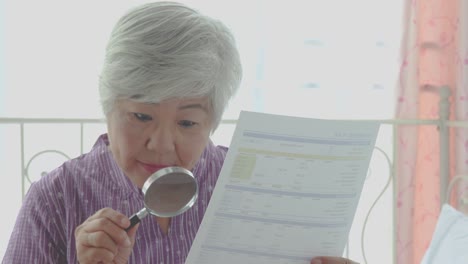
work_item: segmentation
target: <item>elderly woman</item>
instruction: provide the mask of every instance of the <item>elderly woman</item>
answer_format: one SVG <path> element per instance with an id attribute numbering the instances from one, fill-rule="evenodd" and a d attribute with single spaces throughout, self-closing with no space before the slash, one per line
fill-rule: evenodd
<path id="1" fill-rule="evenodd" d="M 102 105 L 107 121 L 108 133 L 100 136 L 90 152 L 65 163 L 32 185 L 25 199 L 17 220 L 3 263 L 184 263 L 203 217 L 225 158 L 227 148 L 214 145 L 210 140 L 210 135 L 217 127 L 228 101 L 238 89 L 241 78 L 241 68 L 239 56 L 232 35 L 223 24 L 181 4 L 164 2 L 143 5 L 129 12 L 118 21 L 110 37 L 99 87 Z M 167 166 L 180 166 L 192 171 L 199 183 L 199 196 L 194 207 L 183 214 L 172 218 L 148 217 L 126 232 L 126 228 L 130 225 L 128 216 L 144 207 L 142 187 L 147 178 L 156 171 Z M 316 258 L 317 263 L 347 263 L 342 258 Z"/>

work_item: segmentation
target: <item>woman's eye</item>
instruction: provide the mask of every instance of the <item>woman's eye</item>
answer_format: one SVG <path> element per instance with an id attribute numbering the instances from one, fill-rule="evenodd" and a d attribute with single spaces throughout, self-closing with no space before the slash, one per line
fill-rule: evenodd
<path id="1" fill-rule="evenodd" d="M 134 115 L 138 120 L 143 122 L 147 122 L 152 120 L 152 117 L 148 115 L 140 113 L 134 113 Z"/>
<path id="2" fill-rule="evenodd" d="M 197 123 L 192 121 L 186 120 L 182 120 L 177 123 L 180 125 L 180 126 L 188 128 L 193 126 L 197 124 Z"/>

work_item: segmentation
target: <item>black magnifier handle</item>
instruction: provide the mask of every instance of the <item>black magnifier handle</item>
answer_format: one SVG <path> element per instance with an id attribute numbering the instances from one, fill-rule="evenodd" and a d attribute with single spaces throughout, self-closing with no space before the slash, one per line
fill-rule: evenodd
<path id="1" fill-rule="evenodd" d="M 128 227 L 124 230 L 128 232 L 132 227 L 133 227 L 141 221 L 141 219 L 148 215 L 148 210 L 147 212 L 146 208 L 144 208 L 132 216 L 130 218 L 130 223 L 129 227 Z"/>

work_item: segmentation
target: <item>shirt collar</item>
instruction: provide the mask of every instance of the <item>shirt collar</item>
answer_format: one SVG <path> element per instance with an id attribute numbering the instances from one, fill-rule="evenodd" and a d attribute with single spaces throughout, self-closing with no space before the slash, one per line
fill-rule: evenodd
<path id="1" fill-rule="evenodd" d="M 98 153 L 99 157 L 98 158 L 101 162 L 97 165 L 100 171 L 100 174 L 107 178 L 103 180 L 110 185 L 113 185 L 122 190 L 126 193 L 131 194 L 141 195 L 142 193 L 140 189 L 135 185 L 131 181 L 124 173 L 115 160 L 109 148 L 109 141 L 108 134 L 102 134 L 98 138 L 91 151 L 91 152 Z"/>

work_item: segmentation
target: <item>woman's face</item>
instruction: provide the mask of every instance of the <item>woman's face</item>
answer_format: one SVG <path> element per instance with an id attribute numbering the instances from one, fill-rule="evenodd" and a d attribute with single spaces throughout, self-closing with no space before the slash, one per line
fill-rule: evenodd
<path id="1" fill-rule="evenodd" d="M 212 124 L 212 115 L 207 98 L 199 98 L 195 99 L 174 99 L 161 102 L 156 104 L 140 103 L 129 100 L 119 100 L 107 118 L 108 132 L 110 143 L 110 149 L 117 163 L 134 184 L 141 188 L 148 177 L 157 170 L 169 166 L 179 166 L 191 170 L 198 160 L 208 142 Z"/>

